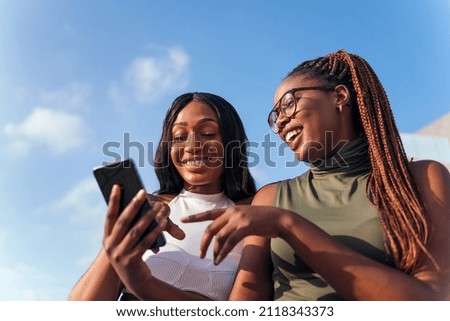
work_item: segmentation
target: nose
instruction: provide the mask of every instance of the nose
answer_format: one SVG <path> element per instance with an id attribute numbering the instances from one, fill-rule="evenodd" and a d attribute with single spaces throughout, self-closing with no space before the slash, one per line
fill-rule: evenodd
<path id="1" fill-rule="evenodd" d="M 280 112 L 276 121 L 276 124 L 278 128 L 278 132 L 280 132 L 286 125 L 290 120 L 291 117 L 288 117 L 284 115 L 284 114 Z"/>
<path id="2" fill-rule="evenodd" d="M 201 150 L 201 141 L 195 139 L 195 133 L 191 133 L 193 134 L 189 134 L 185 143 L 185 151 L 191 153 L 195 153 Z"/>

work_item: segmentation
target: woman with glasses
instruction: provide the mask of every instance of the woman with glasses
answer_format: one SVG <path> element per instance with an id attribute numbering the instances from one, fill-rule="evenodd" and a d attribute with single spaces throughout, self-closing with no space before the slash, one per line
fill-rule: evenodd
<path id="1" fill-rule="evenodd" d="M 234 205 L 238 203 L 249 203 L 256 190 L 255 184 L 247 165 L 247 137 L 239 115 L 231 104 L 223 98 L 213 94 L 196 92 L 183 94 L 175 99 L 164 120 L 162 134 L 155 157 L 155 171 L 161 187 L 156 195 L 148 195 L 143 191 L 137 194 L 132 203 L 119 213 L 120 188 L 116 185 L 111 194 L 105 224 L 102 250 L 92 265 L 77 283 L 69 296 L 72 300 L 132 300 L 227 300 L 231 289 L 241 254 L 242 245 L 234 248 L 224 263 L 219 266 L 214 265 L 212 251 L 204 261 L 198 257 L 201 236 L 208 223 L 186 225 L 179 221 L 180 216 Z M 170 233 L 166 235 L 167 243 L 156 253 L 147 250 L 164 228 Z M 134 224 L 130 224 L 146 197 L 152 198 L 152 209 Z M 143 233 L 156 216 L 160 225 L 142 238 Z"/>
<path id="2" fill-rule="evenodd" d="M 256 195 L 251 206 L 240 206 L 207 212 L 184 218 L 185 223 L 213 219 L 202 240 L 201 253 L 205 252 L 214 235 L 215 264 L 219 264 L 236 243 L 246 237 L 242 258 L 231 299 L 319 300 L 450 300 L 450 174 L 444 166 L 434 161 L 411 161 L 406 157 L 387 97 L 382 85 L 370 66 L 362 57 L 341 50 L 322 57 L 302 63 L 290 72 L 275 92 L 275 105 L 268 115 L 269 127 L 288 144 L 299 160 L 309 163 L 310 169 L 298 177 L 265 186 Z"/>

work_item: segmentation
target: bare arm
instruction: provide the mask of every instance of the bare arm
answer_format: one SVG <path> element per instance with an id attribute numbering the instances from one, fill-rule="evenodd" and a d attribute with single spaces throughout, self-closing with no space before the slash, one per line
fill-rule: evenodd
<path id="1" fill-rule="evenodd" d="M 450 232 L 450 176 L 447 170 L 441 165 L 435 162 L 421 162 L 413 165 L 412 171 L 424 201 L 431 224 L 431 238 L 427 246 L 428 250 L 438 265 L 439 271 L 427 256 L 423 255 L 415 272 L 410 275 L 376 262 L 349 249 L 343 245 L 330 239 L 328 235 L 305 220 L 288 218 L 284 223 L 284 238 L 306 262 L 320 274 L 344 297 L 349 299 L 372 300 L 450 300 L 449 292 L 450 278 L 450 240 L 448 236 Z"/>
<path id="2" fill-rule="evenodd" d="M 163 230 L 168 230 L 171 235 L 177 237 L 184 236 L 184 232 L 168 219 L 170 211 L 167 205 L 157 201 L 152 203 L 151 209 L 136 222 L 132 224 L 137 213 L 147 196 L 143 191 L 137 194 L 127 207 L 119 214 L 120 188 L 114 186 L 109 200 L 108 213 L 104 230 L 103 244 L 104 252 L 114 270 L 128 291 L 138 299 L 143 300 L 203 300 L 208 299 L 198 294 L 181 290 L 153 277 L 152 272 L 141 258 L 145 252 Z M 159 223 L 151 232 L 145 234 L 148 227 L 156 216 Z"/>
<path id="3" fill-rule="evenodd" d="M 265 206 L 240 206 L 203 213 L 186 219 L 188 221 L 215 219 L 206 231 L 202 241 L 202 252 L 209 244 L 215 234 L 216 263 L 219 263 L 237 242 L 247 235 L 257 235 L 265 237 L 280 237 L 287 241 L 294 250 L 309 266 L 315 270 L 345 299 L 356 300 L 450 300 L 450 255 L 448 251 L 450 247 L 450 189 L 450 176 L 446 168 L 435 162 L 418 163 L 413 166 L 412 171 L 424 201 L 431 224 L 431 236 L 427 248 L 439 268 L 424 254 L 418 263 L 418 267 L 413 274 L 408 274 L 375 261 L 354 251 L 299 215 L 287 210 Z"/>
<path id="4" fill-rule="evenodd" d="M 270 238 L 266 238 L 257 236 L 247 236 L 244 241 L 244 246 L 235 281 L 229 299 L 232 300 L 273 300 L 272 263 L 270 253 Z M 268 205 L 272 204 L 275 192 L 275 185 L 270 185 L 260 189 L 254 199 L 252 204 Z"/>
<path id="5" fill-rule="evenodd" d="M 110 300 L 117 300 L 123 287 L 117 274 L 111 265 L 104 251 L 102 249 L 88 270 L 84 274 L 76 284 L 69 295 L 68 300 L 103 300 L 101 301 Z"/>
<path id="6" fill-rule="evenodd" d="M 69 295 L 68 300 L 117 300 L 123 290 L 124 286 L 108 256 L 103 247 L 89 268 L 75 285 Z M 118 219 L 118 199 L 121 199 L 117 192 L 111 195 L 110 205 L 108 207 L 106 225 L 110 227 L 105 227 L 105 234 L 108 234 Z M 165 228 L 172 235 L 179 239 L 184 238 L 184 232 L 168 219 Z M 154 202 L 169 201 L 174 196 L 170 195 L 155 196 L 154 195 L 146 195 Z M 166 289 L 171 287 L 163 284 L 157 285 L 162 282 L 153 279 L 152 285 L 157 287 L 157 291 L 159 294 L 159 287 Z M 161 231 L 157 230 L 148 237 L 150 244 Z M 133 216 L 136 211 L 129 207 L 126 214 Z M 195 294 L 186 293 L 185 298 L 195 298 Z M 124 260 L 122 255 L 117 255 L 116 261 Z M 154 212 L 153 215 L 148 217 L 147 222 L 149 223 L 156 214 Z M 143 199 L 135 206 L 136 210 L 143 201 Z M 180 299 L 184 297 L 178 294 L 174 297 Z M 163 291 L 161 288 L 161 293 L 166 293 L 171 290 Z M 173 289 L 173 293 L 177 293 L 178 289 Z M 155 287 L 150 288 L 155 292 Z"/>
<path id="7" fill-rule="evenodd" d="M 249 300 L 253 301 L 260 300 L 273 300 L 273 285 L 271 276 L 272 270 L 272 264 L 270 256 L 270 239 L 256 236 L 248 236 L 244 242 L 244 246 L 240 263 L 233 287 L 228 300 Z"/>

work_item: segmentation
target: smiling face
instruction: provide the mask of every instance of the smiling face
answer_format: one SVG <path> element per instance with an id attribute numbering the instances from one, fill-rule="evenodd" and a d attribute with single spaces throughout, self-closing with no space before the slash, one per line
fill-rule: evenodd
<path id="1" fill-rule="evenodd" d="M 299 160 L 312 163 L 323 160 L 335 148 L 341 145 L 347 141 L 356 138 L 352 120 L 350 108 L 345 106 L 349 103 L 348 91 L 345 86 L 339 86 L 334 90 L 329 91 L 323 90 L 311 90 L 299 91 L 295 93 L 295 98 L 297 102 L 296 112 L 291 117 L 287 117 L 280 113 L 277 122 L 279 129 L 279 135 L 289 146 L 294 152 Z M 312 87 L 324 85 L 319 80 L 311 77 L 293 76 L 285 79 L 278 88 L 275 94 L 274 101 L 278 102 L 285 93 L 293 88 L 306 87 Z"/>
<path id="2" fill-rule="evenodd" d="M 224 147 L 216 113 L 209 105 L 194 100 L 185 106 L 179 113 L 173 125 L 171 132 L 172 139 L 170 153 L 171 160 L 184 181 L 184 188 L 192 192 L 207 194 L 219 193 L 223 190 L 222 185 L 222 175 L 224 171 Z"/>

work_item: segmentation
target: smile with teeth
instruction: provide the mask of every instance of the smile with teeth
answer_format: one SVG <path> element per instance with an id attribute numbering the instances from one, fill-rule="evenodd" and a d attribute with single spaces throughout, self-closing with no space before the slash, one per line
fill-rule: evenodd
<path id="1" fill-rule="evenodd" d="M 286 134 L 285 139 L 288 142 L 292 140 L 294 140 L 292 139 L 303 131 L 300 129 L 295 129 L 290 131 Z"/>
<path id="2" fill-rule="evenodd" d="M 182 164 L 185 165 L 196 167 L 203 165 L 205 162 L 209 160 L 209 158 L 207 159 L 203 159 L 191 160 L 183 161 Z"/>

